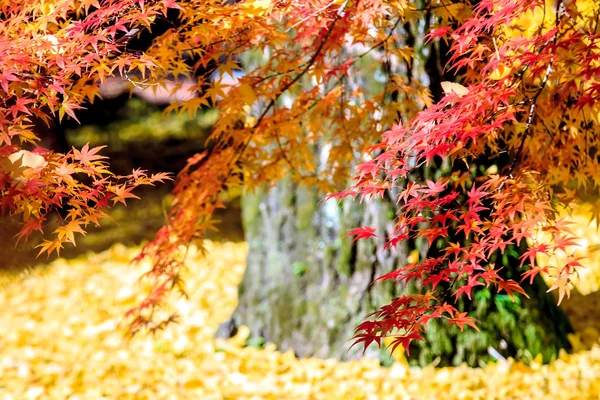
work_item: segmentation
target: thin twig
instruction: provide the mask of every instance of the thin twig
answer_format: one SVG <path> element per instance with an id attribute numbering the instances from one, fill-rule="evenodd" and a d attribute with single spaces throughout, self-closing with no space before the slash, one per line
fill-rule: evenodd
<path id="1" fill-rule="evenodd" d="M 242 157 L 258 127 L 259 127 L 269 111 L 273 108 L 281 96 L 304 76 L 312 66 L 321 52 L 325 44 L 328 40 L 342 12 L 338 12 L 331 23 L 327 33 L 319 45 L 317 49 L 307 64 L 297 76 L 285 85 L 267 105 L 259 117 L 246 141 L 243 143 L 238 152 L 238 157 L 236 157 L 235 162 Z"/>
<path id="2" fill-rule="evenodd" d="M 507 175 L 511 176 L 514 169 L 520 160 L 524 147 L 525 143 L 531 132 L 531 128 L 535 114 L 536 103 L 547 84 L 551 72 L 552 70 L 553 62 L 552 59 L 547 67 L 545 75 L 541 84 L 535 94 L 530 100 L 531 105 L 530 106 L 525 130 L 523 135 L 523 139 L 512 162 Z M 559 0 L 556 5 L 556 12 L 555 27 L 558 27 L 560 20 L 559 10 L 562 4 L 562 0 Z M 558 39 L 558 31 L 554 35 L 552 42 L 555 45 Z"/>

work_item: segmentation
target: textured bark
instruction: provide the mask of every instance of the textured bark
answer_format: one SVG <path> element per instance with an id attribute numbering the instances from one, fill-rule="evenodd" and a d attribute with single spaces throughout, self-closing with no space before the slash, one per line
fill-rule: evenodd
<path id="1" fill-rule="evenodd" d="M 353 330 L 363 317 L 406 289 L 386 283 L 371 284 L 375 278 L 405 263 L 410 249 L 406 242 L 393 253 L 381 250 L 381 244 L 363 240 L 355 242 L 343 236 L 349 228 L 363 225 L 376 226 L 380 231 L 389 229 L 393 215 L 391 206 L 382 200 L 361 205 L 357 202 L 345 202 L 341 206 L 332 201 L 323 205 L 316 193 L 283 181 L 268 193 L 262 192 L 246 195 L 243 200 L 243 218 L 249 249 L 246 272 L 239 288 L 239 305 L 229 322 L 221 327 L 219 335 L 231 334 L 240 325 L 249 326 L 252 338 L 274 343 L 282 350 L 293 349 L 298 356 L 328 358 L 344 360 L 359 358 L 363 351 L 356 347 L 349 350 Z M 481 333 L 469 328 L 462 332 L 437 320 L 430 324 L 426 333 L 427 342 L 414 344 L 409 362 L 416 364 L 456 365 L 465 362 L 475 366 L 490 359 L 489 346 L 505 356 L 518 356 L 526 359 L 541 353 L 546 362 L 557 355 L 559 349 L 567 347 L 566 333 L 570 330 L 568 322 L 552 297 L 545 292 L 547 286 L 538 279 L 530 290 L 531 302 L 519 297 L 514 304 L 506 295 L 494 295 L 486 289 L 476 292 L 473 302 L 463 302 L 459 305 L 481 321 Z M 375 346 L 366 351 L 369 357 L 385 357 Z M 514 267 L 505 269 L 509 273 L 517 273 Z"/>
<path id="2" fill-rule="evenodd" d="M 390 223 L 392 210 L 384 202 L 371 202 L 363 212 L 357 202 L 346 202 L 342 206 L 332 201 L 323 206 L 317 194 L 304 188 L 298 188 L 286 181 L 267 194 L 261 192 L 244 196 L 243 202 L 243 219 L 249 250 L 246 272 L 239 291 L 239 306 L 233 317 L 234 322 L 250 326 L 253 337 L 262 337 L 284 349 L 293 348 L 299 356 L 333 357 L 340 359 L 357 358 L 362 351 L 357 348 L 348 351 L 353 327 L 370 311 L 390 298 L 392 285 L 370 285 L 374 278 L 393 268 L 406 257 L 405 246 L 400 246 L 395 257 L 391 257 L 374 244 L 367 241 L 352 243 L 352 239 L 343 237 L 349 227 L 365 225 L 383 227 Z"/>

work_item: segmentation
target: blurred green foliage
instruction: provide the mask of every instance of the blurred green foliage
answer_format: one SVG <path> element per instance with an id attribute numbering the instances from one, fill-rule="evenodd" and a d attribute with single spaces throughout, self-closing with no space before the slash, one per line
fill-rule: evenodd
<path id="1" fill-rule="evenodd" d="M 149 103 L 137 98 L 131 98 L 117 114 L 115 120 L 106 126 L 92 125 L 85 125 L 75 129 L 66 131 L 69 143 L 77 147 L 89 142 L 93 146 L 108 144 L 110 145 L 109 151 L 119 150 L 134 144 L 138 145 L 150 142 L 159 142 L 171 139 L 184 140 L 192 140 L 205 139 L 218 117 L 218 109 L 201 109 L 192 120 L 185 114 L 177 115 L 163 113 L 160 107 Z"/>

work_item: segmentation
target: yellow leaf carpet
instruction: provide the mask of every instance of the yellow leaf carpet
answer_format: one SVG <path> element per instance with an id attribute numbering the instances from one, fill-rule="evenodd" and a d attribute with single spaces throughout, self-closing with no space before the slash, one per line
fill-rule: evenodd
<path id="1" fill-rule="evenodd" d="M 236 287 L 242 276 L 247 248 L 243 243 L 208 243 L 209 255 L 203 259 L 192 248 L 186 282 L 190 299 L 176 298 L 174 303 L 181 315 L 181 321 L 155 337 L 137 337 L 128 342 L 124 340 L 122 318 L 124 311 L 139 300 L 145 288 L 135 282 L 148 265 L 137 266 L 128 264 L 137 251 L 117 244 L 107 251 L 70 260 L 59 259 L 16 280 L 3 280 L 0 289 L 0 399 L 327 399 L 597 399 L 600 393 L 600 346 L 571 355 L 564 354 L 552 364 L 543 366 L 533 363 L 529 367 L 512 361 L 492 364 L 483 369 L 459 368 L 410 368 L 398 362 L 390 368 L 382 368 L 376 360 L 343 363 L 330 360 L 296 359 L 291 352 L 280 353 L 270 344 L 263 350 L 243 347 L 245 331 L 230 340 L 215 340 L 212 335 L 219 323 L 226 320 L 236 305 Z"/>

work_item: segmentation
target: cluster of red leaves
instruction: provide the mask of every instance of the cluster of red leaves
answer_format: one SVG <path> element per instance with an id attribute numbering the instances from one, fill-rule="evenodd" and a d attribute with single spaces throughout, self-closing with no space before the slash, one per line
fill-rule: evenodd
<path id="1" fill-rule="evenodd" d="M 542 269 L 534 264 L 537 254 L 560 255 L 560 264 L 547 267 L 545 271 L 556 277 L 560 302 L 567 291 L 571 278 L 582 265 L 569 248 L 577 243 L 566 222 L 555 218 L 556 203 L 569 204 L 575 188 L 597 188 L 598 159 L 593 148 L 598 145 L 598 132 L 590 128 L 598 123 L 600 35 L 598 31 L 598 7 L 591 4 L 577 8 L 576 2 L 554 2 L 553 7 L 543 1 L 517 0 L 484 0 L 477 5 L 474 15 L 453 31 L 443 28 L 431 32 L 430 37 L 450 35 L 452 56 L 449 68 L 464 72 L 466 86 L 446 83 L 444 99 L 421 112 L 409 123 L 386 132 L 381 143 L 372 147 L 373 159 L 359 166 L 358 182 L 353 188 L 332 197 L 359 196 L 366 198 L 381 196 L 393 187 L 397 193 L 398 212 L 393 233 L 387 237 L 387 247 L 409 239 L 427 241 L 430 245 L 440 238 L 448 239 L 438 255 L 401 268 L 379 278 L 404 283 L 415 281 L 427 294 L 407 295 L 394 300 L 357 327 L 356 342 L 366 346 L 386 336 L 393 336 L 392 347 L 403 345 L 407 351 L 411 340 L 422 340 L 420 334 L 432 318 L 447 318 L 451 324 L 476 326 L 474 320 L 450 305 L 438 285 L 449 287 L 456 300 L 464 294 L 470 299 L 474 287 L 495 285 L 498 291 L 527 295 L 518 282 L 501 278 L 491 260 L 493 253 L 503 253 L 508 245 L 528 240 L 529 248 L 521 257 L 521 265 L 530 266 L 522 275 L 522 280 L 532 280 Z M 500 152 L 507 152 L 513 159 L 500 173 L 473 178 L 470 171 L 451 174 L 434 181 L 409 178 L 417 166 L 440 160 L 469 165 L 476 164 L 478 159 L 497 157 Z M 551 235 L 551 244 L 537 243 L 535 234 L 541 231 Z M 537 13 L 539 21 L 525 20 L 533 26 L 519 26 L 524 16 L 534 17 Z M 367 229 L 353 232 L 364 237 L 375 234 Z"/>
<path id="2" fill-rule="evenodd" d="M 37 147 L 32 153 L 26 150 L 15 151 L 14 146 L 6 146 L 1 149 L 0 157 L 6 157 L 3 167 L 4 172 L 0 176 L 0 189 L 3 193 L 1 207 L 3 211 L 8 210 L 13 214 L 22 214 L 24 223 L 16 238 L 26 240 L 33 231 L 43 232 L 43 224 L 51 211 L 61 209 L 64 214 L 59 225 L 54 231 L 54 240 L 44 240 L 40 245 L 40 254 L 45 253 L 60 252 L 64 242 L 75 244 L 75 233 L 85 234 L 85 229 L 90 222 L 99 225 L 99 219 L 107 216 L 103 210 L 119 202 L 125 204 L 127 199 L 138 197 L 131 193 L 136 186 L 149 185 L 168 178 L 160 173 L 149 178 L 142 170 L 135 170 L 129 177 L 114 176 L 106 169 L 108 165 L 102 160 L 106 158 L 97 154 L 103 147 L 91 149 L 86 145 L 80 150 L 75 149 L 63 156 Z"/>
<path id="3" fill-rule="evenodd" d="M 44 240 L 40 253 L 59 251 L 65 241 L 75 243 L 74 233 L 85 233 L 84 228 L 91 222 L 97 224 L 110 200 L 114 204 L 136 196 L 130 193 L 136 186 L 152 184 L 167 179 L 165 175 L 148 176 L 140 169 L 125 177 L 114 176 L 107 169 L 107 165 L 97 153 L 101 148 L 90 149 L 86 146 L 80 150 L 74 149 L 67 154 L 60 154 L 37 147 L 39 139 L 35 132 L 35 125 L 41 123 L 50 124 L 52 116 L 76 118 L 75 112 L 87 101 L 93 102 L 99 94 L 99 84 L 116 71 L 123 73 L 137 72 L 143 75 L 152 73 L 155 63 L 145 55 L 122 51 L 132 34 L 150 25 L 149 19 L 166 13 L 173 1 L 163 1 L 146 3 L 142 0 L 95 0 L 47 2 L 10 1 L 0 3 L 0 188 L 2 195 L 0 207 L 3 214 L 22 215 L 23 224 L 18 239 L 26 238 L 35 230 L 42 232 L 48 214 L 56 210 L 63 210 L 63 216 L 51 240 Z"/>

